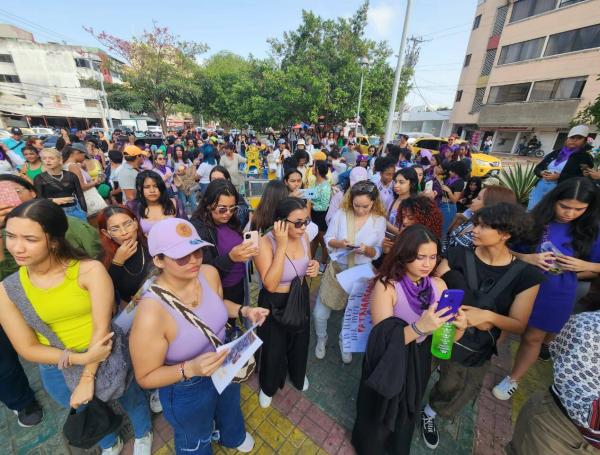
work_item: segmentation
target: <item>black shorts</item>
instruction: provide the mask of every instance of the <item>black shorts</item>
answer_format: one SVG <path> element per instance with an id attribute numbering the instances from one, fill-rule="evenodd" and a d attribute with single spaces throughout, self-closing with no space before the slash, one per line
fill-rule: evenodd
<path id="1" fill-rule="evenodd" d="M 327 231 L 327 227 L 326 216 L 327 212 L 325 211 L 317 211 L 313 209 L 311 209 L 311 218 L 314 223 L 318 226 L 319 232 L 323 232 Z"/>

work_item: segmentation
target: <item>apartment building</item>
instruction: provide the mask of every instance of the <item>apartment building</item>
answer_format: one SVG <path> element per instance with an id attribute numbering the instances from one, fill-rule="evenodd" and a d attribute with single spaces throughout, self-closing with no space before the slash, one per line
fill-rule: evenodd
<path id="1" fill-rule="evenodd" d="M 498 152 L 516 152 L 519 143 L 535 134 L 541 143 L 546 154 L 563 143 L 569 124 L 579 110 L 597 97 L 600 89 L 600 0 L 479 0 L 467 49 L 450 120 L 454 132 L 478 145 L 488 136 L 493 136 L 493 151 Z"/>
<path id="2" fill-rule="evenodd" d="M 94 126 L 107 127 L 106 120 L 109 114 L 104 105 L 99 86 L 100 77 L 105 82 L 120 82 L 120 76 L 117 69 L 122 63 L 96 48 L 58 43 L 42 43 L 36 42 L 32 33 L 9 24 L 0 24 L 0 127 L 22 126 L 61 126 L 83 128 Z M 123 112 L 111 110 L 109 115 L 117 120 L 123 116 Z M 112 65 L 101 65 L 110 59 Z"/>

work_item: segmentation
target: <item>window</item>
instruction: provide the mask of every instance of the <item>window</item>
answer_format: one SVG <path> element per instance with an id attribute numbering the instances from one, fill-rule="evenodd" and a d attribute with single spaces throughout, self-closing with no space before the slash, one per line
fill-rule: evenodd
<path id="1" fill-rule="evenodd" d="M 12 75 L 0 74 L 0 82 L 13 83 L 20 83 L 20 79 L 19 76 L 15 75 Z"/>
<path id="2" fill-rule="evenodd" d="M 505 23 L 508 11 L 508 4 L 497 9 L 493 28 L 492 32 L 492 36 L 497 36 L 501 34 Z"/>
<path id="3" fill-rule="evenodd" d="M 462 97 L 463 91 L 464 90 L 458 90 L 456 93 L 455 102 L 460 102 Z"/>
<path id="4" fill-rule="evenodd" d="M 91 68 L 91 65 L 89 60 L 88 59 L 80 58 L 75 58 L 75 63 L 77 67 L 86 68 Z"/>
<path id="5" fill-rule="evenodd" d="M 559 7 L 563 7 L 578 3 L 585 0 L 561 0 L 559 4 Z"/>
<path id="6" fill-rule="evenodd" d="M 552 80 L 542 81 L 538 81 L 534 83 L 530 99 L 532 101 L 540 101 L 558 99 L 565 99 L 580 98 L 586 83 L 587 77 L 578 77 Z"/>
<path id="7" fill-rule="evenodd" d="M 488 103 L 500 103 L 519 102 L 526 101 L 531 86 L 531 82 L 514 84 L 491 87 L 488 99 Z"/>
<path id="8" fill-rule="evenodd" d="M 528 17 L 536 15 L 555 9 L 556 5 L 556 0 L 520 0 L 513 3 L 511 17 L 509 22 L 512 22 L 524 19 Z"/>
<path id="9" fill-rule="evenodd" d="M 90 99 L 86 99 L 85 98 L 84 103 L 86 107 L 96 108 L 100 105 L 99 104 L 98 100 Z"/>
<path id="10" fill-rule="evenodd" d="M 470 113 L 475 113 L 480 111 L 483 104 L 483 100 L 485 92 L 485 87 L 481 87 L 483 88 L 477 88 L 475 94 L 472 106 Z"/>
<path id="11" fill-rule="evenodd" d="M 497 49 L 489 49 L 491 50 L 487 50 L 485 56 L 482 68 L 481 73 L 482 76 L 489 75 L 491 72 L 496 55 L 497 51 Z"/>
<path id="12" fill-rule="evenodd" d="M 474 20 L 473 27 L 472 29 L 474 30 L 478 28 L 479 28 L 481 20 L 481 15 L 477 15 Z"/>
<path id="13" fill-rule="evenodd" d="M 463 67 L 466 67 L 470 65 L 471 58 L 472 54 L 466 54 L 464 62 Z"/>
<path id="14" fill-rule="evenodd" d="M 540 57 L 544 43 L 545 37 L 539 38 L 517 43 L 502 47 L 498 63 L 499 65 L 532 59 Z"/>
<path id="15" fill-rule="evenodd" d="M 544 56 L 555 55 L 565 53 L 600 47 L 600 24 L 578 29 L 550 35 Z"/>
<path id="16" fill-rule="evenodd" d="M 424 139 L 419 141 L 415 144 L 418 147 L 430 150 L 439 151 L 440 144 L 439 140 L 428 139 Z"/>
<path id="17" fill-rule="evenodd" d="M 13 59 L 11 54 L 0 54 L 0 62 L 11 63 L 13 63 Z"/>

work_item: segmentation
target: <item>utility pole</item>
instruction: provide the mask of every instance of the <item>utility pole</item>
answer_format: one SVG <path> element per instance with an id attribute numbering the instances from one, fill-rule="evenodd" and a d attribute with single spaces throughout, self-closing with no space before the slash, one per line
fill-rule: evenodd
<path id="1" fill-rule="evenodd" d="M 416 65 L 418 61 L 420 52 L 420 44 L 426 41 L 419 37 L 411 36 L 406 40 L 410 43 L 407 48 L 404 61 L 402 66 L 401 75 L 405 69 L 409 69 L 412 71 Z M 405 93 L 402 97 L 399 103 L 397 110 L 399 114 L 398 123 L 398 131 L 402 133 L 402 119 L 404 106 L 404 102 L 408 93 Z M 408 88 L 410 89 L 410 85 Z"/>
<path id="2" fill-rule="evenodd" d="M 110 109 L 108 105 L 107 96 L 104 85 L 104 77 L 101 71 L 99 71 L 101 89 L 105 113 L 108 119 L 108 123 L 111 130 L 113 130 L 114 129 L 112 117 L 110 113 Z"/>
<path id="3" fill-rule="evenodd" d="M 386 145 L 386 144 L 390 142 L 392 134 L 392 128 L 397 99 L 397 97 L 402 69 L 407 32 L 412 3 L 412 0 L 407 0 L 407 4 L 406 9 L 402 34 L 395 75 L 391 98 L 389 107 L 384 139 L 384 150 Z"/>
<path id="4" fill-rule="evenodd" d="M 369 62 L 370 64 L 368 57 L 362 57 L 359 62 L 361 69 L 361 75 L 359 93 L 358 101 L 356 118 L 355 123 L 355 139 L 358 134 L 358 125 L 360 117 L 360 110 L 362 97 L 364 78 L 364 73 L 366 68 L 368 68 Z"/>

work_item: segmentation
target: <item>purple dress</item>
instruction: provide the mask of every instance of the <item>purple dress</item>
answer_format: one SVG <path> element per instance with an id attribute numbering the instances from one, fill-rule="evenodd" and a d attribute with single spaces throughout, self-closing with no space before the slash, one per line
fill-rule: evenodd
<path id="1" fill-rule="evenodd" d="M 557 275 L 545 272 L 545 279 L 541 284 L 529 321 L 529 326 L 551 333 L 558 333 L 570 317 L 574 306 L 577 283 L 577 277 L 575 272 L 564 272 Z M 568 256 L 574 256 L 573 249 L 571 245 L 571 236 L 569 232 L 570 224 L 553 222 L 548 225 L 547 232 L 547 239 L 553 243 L 562 253 Z M 600 262 L 600 239 L 596 239 L 592 246 L 589 258 L 580 258 L 592 262 Z M 538 245 L 535 252 L 540 252 L 540 246 Z"/>

